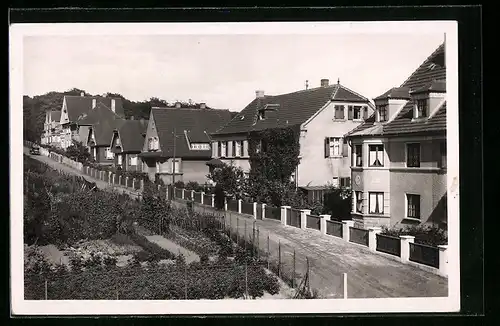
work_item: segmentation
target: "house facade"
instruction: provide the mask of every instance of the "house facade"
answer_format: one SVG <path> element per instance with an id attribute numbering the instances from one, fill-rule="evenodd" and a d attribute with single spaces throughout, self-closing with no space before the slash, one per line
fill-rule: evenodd
<path id="1" fill-rule="evenodd" d="M 142 172 L 142 160 L 138 157 L 143 148 L 145 138 L 148 125 L 148 120 L 134 120 L 132 116 L 131 120 L 122 120 L 115 128 L 112 135 L 110 148 L 114 156 L 114 160 L 113 163 L 115 167 L 118 167 L 126 171 L 135 171 Z"/>
<path id="2" fill-rule="evenodd" d="M 350 152 L 349 145 L 344 138 L 345 134 L 358 126 L 373 113 L 373 106 L 367 98 L 347 88 L 339 83 L 330 85 L 328 79 L 322 79 L 320 87 L 279 95 L 267 96 L 261 91 L 256 91 L 256 98 L 249 104 L 225 126 L 212 135 L 212 158 L 241 167 L 247 174 L 250 170 L 248 147 L 248 134 L 253 131 L 284 127 L 296 127 L 300 132 L 300 162 L 292 178 L 298 187 L 306 190 L 312 200 L 322 200 L 322 194 L 328 185 L 350 186 Z"/>
<path id="3" fill-rule="evenodd" d="M 353 200 L 352 218 L 359 227 L 383 226 L 400 226 L 425 223 L 431 223 L 446 227 L 447 212 L 446 205 L 447 200 L 446 147 L 446 74 L 444 45 L 442 45 L 399 87 L 393 88 L 375 99 L 376 111 L 367 121 L 346 136 L 352 148 L 352 159 L 351 163 Z"/>
<path id="4" fill-rule="evenodd" d="M 81 96 L 64 96 L 60 119 L 61 131 L 61 147 L 65 149 L 73 144 L 73 141 L 81 142 L 85 145 L 89 133 L 89 129 L 91 125 L 86 118 L 89 113 L 100 103 L 122 118 L 124 117 L 124 113 L 121 98 L 113 98 L 90 96 L 85 96 L 82 92 Z"/>
<path id="5" fill-rule="evenodd" d="M 48 145 L 57 146 L 55 147 L 60 147 L 60 142 L 61 126 L 59 122 L 60 121 L 61 111 L 53 110 L 47 110 L 45 119 L 43 131 L 41 139 L 41 144 Z"/>
<path id="6" fill-rule="evenodd" d="M 151 180 L 154 180 L 157 174 L 167 185 L 177 181 L 206 183 L 209 169 L 206 163 L 211 157 L 211 147 L 209 134 L 230 121 L 230 114 L 229 110 L 175 108 L 152 108 L 141 153 L 139 155 L 142 161 L 142 171 L 147 172 Z"/>

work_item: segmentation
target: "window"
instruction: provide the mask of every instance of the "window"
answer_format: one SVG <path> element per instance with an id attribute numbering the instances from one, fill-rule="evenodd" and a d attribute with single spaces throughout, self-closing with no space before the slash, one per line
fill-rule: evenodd
<path id="1" fill-rule="evenodd" d="M 217 157 L 222 157 L 222 142 L 218 141 L 220 142 L 217 142 L 218 146 L 217 147 Z"/>
<path id="2" fill-rule="evenodd" d="M 384 149 L 383 145 L 369 145 L 369 165 L 373 167 L 383 167 L 384 165 Z"/>
<path id="3" fill-rule="evenodd" d="M 122 156 L 121 154 L 117 154 L 117 165 L 121 166 L 122 164 Z"/>
<path id="4" fill-rule="evenodd" d="M 170 166 L 169 170 L 173 173 L 177 173 L 176 174 L 180 173 L 180 160 L 176 159 L 174 163 L 174 161 L 170 161 Z"/>
<path id="5" fill-rule="evenodd" d="M 438 162 L 440 168 L 446 168 L 447 166 L 447 154 L 446 141 L 442 141 L 440 144 L 440 159 L 439 164 Z"/>
<path id="6" fill-rule="evenodd" d="M 348 109 L 348 120 L 361 120 L 361 106 L 349 106 Z"/>
<path id="7" fill-rule="evenodd" d="M 112 159 L 114 158 L 114 154 L 111 150 L 110 148 L 106 148 L 105 151 L 106 159 Z"/>
<path id="8" fill-rule="evenodd" d="M 226 157 L 227 153 L 226 155 L 227 151 L 226 153 L 227 147 L 227 141 L 223 141 L 222 143 L 221 141 L 221 157 Z"/>
<path id="9" fill-rule="evenodd" d="M 362 213 L 363 203 L 363 192 L 359 191 L 356 191 L 355 194 L 355 208 L 357 213 Z"/>
<path id="10" fill-rule="evenodd" d="M 248 142 L 249 141 L 245 140 L 243 142 L 243 155 L 244 157 L 248 157 L 249 156 L 248 151 Z"/>
<path id="11" fill-rule="evenodd" d="M 428 103 L 427 99 L 419 99 L 421 100 L 417 100 L 417 105 L 416 118 L 420 118 L 427 117 L 428 113 Z"/>
<path id="12" fill-rule="evenodd" d="M 332 182 L 332 186 L 335 187 L 339 187 L 339 178 L 337 177 L 333 177 Z"/>
<path id="13" fill-rule="evenodd" d="M 369 213 L 372 214 L 383 214 L 384 212 L 384 193 L 380 192 L 369 192 Z"/>
<path id="14" fill-rule="evenodd" d="M 355 160 L 355 164 L 353 164 L 357 167 L 361 167 L 362 165 L 362 145 L 356 145 L 354 146 L 355 150 L 355 154 L 354 156 Z"/>
<path id="15" fill-rule="evenodd" d="M 350 177 L 341 177 L 340 180 L 340 186 L 343 187 L 350 187 Z"/>
<path id="16" fill-rule="evenodd" d="M 129 158 L 129 165 L 132 166 L 137 166 L 137 155 L 130 155 Z"/>
<path id="17" fill-rule="evenodd" d="M 157 137 L 152 137 L 148 139 L 148 150 L 158 150 L 159 148 L 159 141 Z"/>
<path id="18" fill-rule="evenodd" d="M 420 219 L 420 195 L 411 194 L 407 194 L 406 196 L 407 202 L 407 217 L 409 218 Z"/>
<path id="19" fill-rule="evenodd" d="M 235 151 L 235 156 L 239 157 L 241 156 L 242 142 L 240 141 L 235 141 L 235 146 L 236 144 Z"/>
<path id="20" fill-rule="evenodd" d="M 341 156 L 340 148 L 341 138 L 335 137 L 330 137 L 329 140 L 329 157 Z"/>
<path id="21" fill-rule="evenodd" d="M 379 105 L 378 108 L 379 118 L 379 122 L 383 122 L 387 121 L 387 105 Z"/>
<path id="22" fill-rule="evenodd" d="M 345 119 L 344 110 L 344 106 L 342 105 L 335 105 L 334 109 L 335 111 L 335 119 L 341 119 L 339 120 Z"/>
<path id="23" fill-rule="evenodd" d="M 264 120 L 265 118 L 265 110 L 259 110 L 258 115 L 259 120 Z"/>
<path id="24" fill-rule="evenodd" d="M 420 167 L 420 145 L 421 144 L 417 143 L 406 144 L 407 150 L 407 167 Z"/>

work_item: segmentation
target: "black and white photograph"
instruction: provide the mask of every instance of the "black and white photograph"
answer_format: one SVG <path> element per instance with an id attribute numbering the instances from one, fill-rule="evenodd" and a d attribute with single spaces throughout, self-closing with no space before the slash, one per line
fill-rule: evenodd
<path id="1" fill-rule="evenodd" d="M 460 308 L 458 129 L 458 46 L 456 21 L 435 21 L 347 22 L 11 24 L 10 33 L 11 300 L 13 312 L 26 315 L 304 313 L 453 312 Z"/>

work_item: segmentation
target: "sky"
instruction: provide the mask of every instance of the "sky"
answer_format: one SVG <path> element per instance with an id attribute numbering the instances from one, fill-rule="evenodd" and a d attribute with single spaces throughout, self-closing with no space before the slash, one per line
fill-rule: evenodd
<path id="1" fill-rule="evenodd" d="M 209 107 L 239 111 L 255 98 L 255 90 L 262 90 L 268 95 L 288 93 L 304 89 L 306 79 L 310 88 L 319 87 L 321 79 L 325 78 L 336 84 L 338 79 L 342 85 L 371 99 L 400 84 L 444 41 L 444 33 L 426 33 L 397 34 L 384 34 L 282 35 L 260 34 L 234 35 L 227 34 L 209 35 L 51 35 L 25 36 L 23 42 L 23 81 L 24 95 L 41 95 L 51 91 L 64 91 L 74 88 L 80 88 L 92 94 L 119 93 L 129 100 L 140 101 L 156 96 L 169 102 L 180 101 L 206 102 Z"/>

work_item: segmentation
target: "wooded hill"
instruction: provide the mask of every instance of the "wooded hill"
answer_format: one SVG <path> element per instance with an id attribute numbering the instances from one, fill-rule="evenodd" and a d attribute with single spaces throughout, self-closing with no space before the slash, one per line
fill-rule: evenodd
<path id="1" fill-rule="evenodd" d="M 128 100 L 120 94 L 115 93 L 97 94 L 91 94 L 80 89 L 74 88 L 64 92 L 50 92 L 43 95 L 39 95 L 32 97 L 23 95 L 23 134 L 25 140 L 34 141 L 39 141 L 43 130 L 43 125 L 45 118 L 45 110 L 52 109 L 61 110 L 64 96 L 69 95 L 79 96 L 82 92 L 87 96 L 99 96 L 121 98 L 123 103 L 124 111 L 126 118 L 134 117 L 136 119 L 149 119 L 149 116 L 151 107 L 174 107 L 175 103 L 170 103 L 157 97 L 153 97 L 148 100 L 137 102 Z M 200 108 L 199 103 L 192 103 L 181 101 L 181 108 Z M 237 112 L 232 112 L 232 117 L 236 116 Z M 205 107 L 208 109 L 215 109 L 208 106 Z"/>

